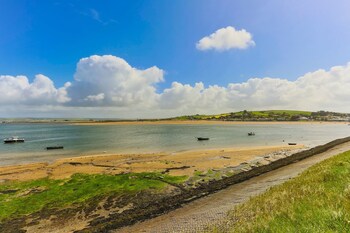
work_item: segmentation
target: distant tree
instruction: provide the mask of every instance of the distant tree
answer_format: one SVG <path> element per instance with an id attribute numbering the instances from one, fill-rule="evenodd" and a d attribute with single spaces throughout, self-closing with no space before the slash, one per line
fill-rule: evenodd
<path id="1" fill-rule="evenodd" d="M 298 115 L 294 115 L 290 117 L 290 119 L 291 121 L 295 121 L 299 120 L 299 116 Z"/>
<path id="2" fill-rule="evenodd" d="M 328 115 L 326 111 L 321 110 L 321 111 L 318 112 L 318 115 L 321 116 L 327 116 Z"/>

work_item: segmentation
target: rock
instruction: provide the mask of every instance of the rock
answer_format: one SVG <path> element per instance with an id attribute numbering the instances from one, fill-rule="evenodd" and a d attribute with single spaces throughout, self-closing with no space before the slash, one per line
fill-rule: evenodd
<path id="1" fill-rule="evenodd" d="M 249 167 L 245 167 L 240 169 L 243 171 L 248 171 L 252 169 Z"/>
<path id="2" fill-rule="evenodd" d="M 82 165 L 82 163 L 80 162 L 69 162 L 68 164 L 75 166 L 80 165 Z"/>
<path id="3" fill-rule="evenodd" d="M 267 160 L 262 160 L 258 162 L 260 166 L 269 164 L 271 163 Z"/>
<path id="4" fill-rule="evenodd" d="M 14 193 L 18 191 L 18 189 L 10 189 L 6 190 L 2 190 L 1 189 L 0 194 L 7 194 Z"/>

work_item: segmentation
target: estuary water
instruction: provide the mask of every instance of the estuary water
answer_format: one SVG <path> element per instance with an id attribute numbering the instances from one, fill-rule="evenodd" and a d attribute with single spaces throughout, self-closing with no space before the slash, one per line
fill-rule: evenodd
<path id="1" fill-rule="evenodd" d="M 189 150 L 255 146 L 265 146 L 282 145 L 291 142 L 300 143 L 310 147 L 322 144 L 338 138 L 350 136 L 350 127 L 346 124 L 282 124 L 260 124 L 232 125 L 228 124 L 206 125 L 190 124 L 176 125 L 87 125 L 47 124 L 0 124 L 0 138 L 4 139 L 14 135 L 25 139 L 25 143 L 9 144 L 0 143 L 0 165 L 8 165 L 35 162 L 50 162 L 59 158 L 106 153 L 110 154 L 160 152 L 175 152 Z M 63 150 L 46 151 L 45 147 L 59 145 L 65 146 Z M 195 137 L 209 137 L 210 141 L 197 141 Z M 256 136 L 248 136 L 247 132 L 255 132 Z"/>

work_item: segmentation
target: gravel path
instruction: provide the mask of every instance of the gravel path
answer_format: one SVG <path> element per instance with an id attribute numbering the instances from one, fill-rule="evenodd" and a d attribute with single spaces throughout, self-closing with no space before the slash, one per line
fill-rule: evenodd
<path id="1" fill-rule="evenodd" d="M 332 148 L 325 152 L 286 166 L 264 174 L 259 176 L 227 188 L 218 192 L 194 201 L 180 208 L 155 218 L 134 224 L 134 225 L 120 229 L 111 231 L 112 232 L 132 233 L 143 232 L 158 232 L 162 233 L 169 232 L 200 232 L 209 225 L 221 221 L 228 211 L 236 205 L 246 201 L 251 197 L 264 192 L 271 187 L 280 184 L 289 179 L 294 177 L 311 166 L 323 160 L 345 151 L 350 150 L 350 142 Z"/>

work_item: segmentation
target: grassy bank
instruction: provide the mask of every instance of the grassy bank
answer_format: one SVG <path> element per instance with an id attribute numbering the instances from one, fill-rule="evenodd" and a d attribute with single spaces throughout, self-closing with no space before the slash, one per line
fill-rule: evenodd
<path id="1" fill-rule="evenodd" d="M 312 167 L 296 178 L 289 181 L 283 184 L 272 188 L 265 193 L 254 198 L 230 211 L 224 223 L 215 226 L 209 232 L 350 232 L 350 151 L 336 156 Z"/>
<path id="2" fill-rule="evenodd" d="M 237 112 L 225 113 L 214 115 L 200 115 L 180 116 L 173 119 L 180 120 L 234 120 L 269 120 L 271 121 L 279 119 L 288 120 L 297 120 L 300 116 L 309 117 L 312 115 L 312 112 L 303 111 L 289 110 L 269 110 L 265 111 L 243 111 Z"/>
<path id="3" fill-rule="evenodd" d="M 24 182 L 13 182 L 0 185 L 0 222 L 8 219 L 30 214 L 37 212 L 43 209 L 54 209 L 68 207 L 74 205 L 83 205 L 84 203 L 93 199 L 99 199 L 106 196 L 118 194 L 125 194 L 138 192 L 148 190 L 161 190 L 171 184 L 177 185 L 188 178 L 184 176 L 171 176 L 158 173 L 128 173 L 130 174 L 112 175 L 98 175 L 76 174 L 70 178 L 62 180 L 42 179 Z"/>

